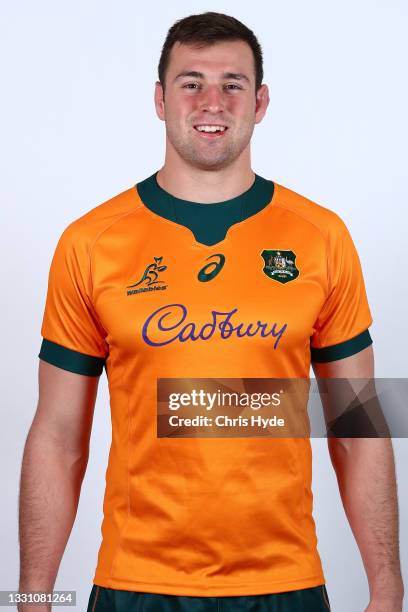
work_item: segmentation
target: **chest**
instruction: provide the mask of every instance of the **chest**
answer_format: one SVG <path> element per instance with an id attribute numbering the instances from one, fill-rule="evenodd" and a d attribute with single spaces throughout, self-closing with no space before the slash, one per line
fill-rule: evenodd
<path id="1" fill-rule="evenodd" d="M 279 232 L 271 223 L 247 228 L 243 225 L 228 233 L 226 239 L 211 247 L 196 242 L 190 230 L 167 221 L 164 231 L 136 231 L 110 235 L 109 240 L 101 241 L 92 262 L 93 294 L 94 304 L 110 345 L 129 354 L 160 355 L 159 351 L 173 351 L 200 358 L 203 352 L 228 354 L 234 359 L 233 352 L 248 351 L 290 351 L 308 345 L 315 321 L 325 299 L 326 289 L 326 272 L 323 246 L 312 242 L 296 227 L 280 227 Z"/>

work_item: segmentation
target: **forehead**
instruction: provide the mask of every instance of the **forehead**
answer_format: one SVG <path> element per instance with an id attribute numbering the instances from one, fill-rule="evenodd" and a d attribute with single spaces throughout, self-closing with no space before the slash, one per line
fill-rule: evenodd
<path id="1" fill-rule="evenodd" d="M 203 72 L 205 76 L 223 72 L 246 73 L 249 79 L 254 79 L 254 60 L 252 51 L 249 45 L 243 40 L 222 42 L 197 48 L 197 47 L 176 42 L 170 52 L 170 58 L 168 66 L 168 73 L 172 75 L 177 74 L 182 71 L 193 70 Z"/>

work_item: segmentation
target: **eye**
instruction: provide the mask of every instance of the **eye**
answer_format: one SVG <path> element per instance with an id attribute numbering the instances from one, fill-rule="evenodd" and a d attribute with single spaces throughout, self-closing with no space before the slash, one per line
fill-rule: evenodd
<path id="1" fill-rule="evenodd" d="M 232 84 L 228 84 L 224 87 L 229 88 L 231 88 L 229 87 L 240 90 L 244 89 L 242 87 L 235 84 L 236 83 L 230 83 Z"/>
<path id="2" fill-rule="evenodd" d="M 240 86 L 234 83 L 230 83 L 225 85 L 224 88 L 228 90 L 243 90 L 243 87 Z M 188 89 L 193 89 L 192 90 L 201 88 L 201 85 L 198 83 L 186 83 L 181 87 Z"/>

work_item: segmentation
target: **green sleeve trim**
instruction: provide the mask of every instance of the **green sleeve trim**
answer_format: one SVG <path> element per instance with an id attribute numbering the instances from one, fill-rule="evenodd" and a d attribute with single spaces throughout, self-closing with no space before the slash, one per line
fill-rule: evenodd
<path id="1" fill-rule="evenodd" d="M 311 361 L 319 363 L 329 362 L 345 358 L 357 353 L 372 344 L 372 339 L 368 330 L 367 329 L 355 337 L 343 342 L 328 347 L 318 348 L 311 347 Z"/>
<path id="2" fill-rule="evenodd" d="M 97 357 L 84 354 L 65 347 L 48 340 L 44 338 L 42 342 L 39 358 L 51 364 L 74 373 L 90 376 L 98 376 L 102 373 L 105 362 L 104 358 Z"/>

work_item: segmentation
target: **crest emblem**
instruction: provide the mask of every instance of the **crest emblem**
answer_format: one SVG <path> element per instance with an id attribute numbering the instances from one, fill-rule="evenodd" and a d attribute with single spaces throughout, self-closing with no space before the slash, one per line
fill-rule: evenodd
<path id="1" fill-rule="evenodd" d="M 145 269 L 140 279 L 136 282 L 126 287 L 128 296 L 145 292 L 159 290 L 164 290 L 168 288 L 166 282 L 159 278 L 159 274 L 167 270 L 167 266 L 162 264 L 163 256 L 158 257 L 154 257 L 154 262 L 150 263 Z"/>
<path id="2" fill-rule="evenodd" d="M 270 278 L 282 284 L 295 280 L 299 275 L 299 271 L 296 265 L 296 255 L 293 251 L 287 250 L 278 250 L 264 249 L 261 254 L 265 264 L 262 271 Z"/>
<path id="3" fill-rule="evenodd" d="M 148 286 L 158 283 L 163 283 L 163 280 L 158 280 L 159 273 L 163 272 L 167 269 L 167 265 L 161 265 L 163 258 L 162 256 L 158 257 L 154 257 L 154 263 L 150 263 L 146 268 L 142 276 L 139 281 L 127 287 L 129 288 L 133 288 L 143 283 Z"/>

